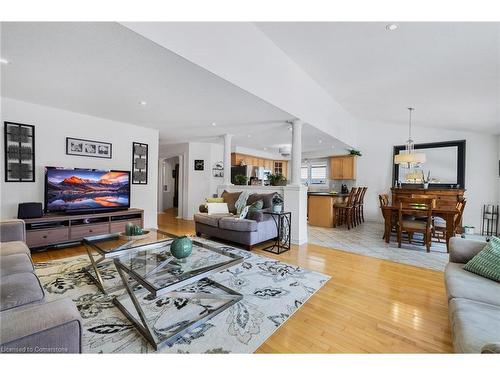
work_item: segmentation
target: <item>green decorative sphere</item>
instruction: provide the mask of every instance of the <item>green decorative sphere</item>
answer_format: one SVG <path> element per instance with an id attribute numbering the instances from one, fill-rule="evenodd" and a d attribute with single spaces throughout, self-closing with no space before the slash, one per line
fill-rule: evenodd
<path id="1" fill-rule="evenodd" d="M 183 259 L 188 257 L 192 252 L 192 243 L 191 239 L 186 236 L 182 236 L 173 240 L 170 247 L 170 251 L 172 255 L 173 256 L 178 259 Z"/>

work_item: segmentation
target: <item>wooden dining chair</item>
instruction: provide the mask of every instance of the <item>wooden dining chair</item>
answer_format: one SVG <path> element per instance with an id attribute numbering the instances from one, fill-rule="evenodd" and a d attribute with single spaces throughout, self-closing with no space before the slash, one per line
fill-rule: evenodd
<path id="1" fill-rule="evenodd" d="M 358 187 L 356 193 L 353 204 L 353 214 L 352 212 L 353 220 L 353 226 L 357 226 L 357 225 L 361 224 L 360 206 L 361 202 L 363 189 L 362 187 Z"/>
<path id="2" fill-rule="evenodd" d="M 435 205 L 435 198 L 424 198 L 402 197 L 399 200 L 397 231 L 398 247 L 401 248 L 402 236 L 403 232 L 407 232 L 409 243 L 412 243 L 414 233 L 419 233 L 423 234 L 423 241 L 427 251 L 429 253 L 432 239 L 432 210 Z M 426 221 L 420 220 L 411 220 L 407 219 L 408 216 L 419 217 L 426 217 Z"/>
<path id="3" fill-rule="evenodd" d="M 354 205 L 358 189 L 357 187 L 352 187 L 350 192 L 345 203 L 334 203 L 333 208 L 336 212 L 336 222 L 334 222 L 334 227 L 346 223 L 349 231 L 353 227 Z"/>
<path id="4" fill-rule="evenodd" d="M 381 211 L 383 216 L 386 221 L 388 219 L 385 217 L 384 208 L 383 210 L 384 207 L 389 205 L 389 198 L 388 194 L 379 194 L 379 199 Z M 391 233 L 396 231 L 397 230 L 396 223 L 397 223 L 396 216 L 391 212 L 391 216 L 389 220 L 391 220 Z M 385 230 L 383 235 L 382 239 L 385 239 Z"/>
<path id="5" fill-rule="evenodd" d="M 447 225 L 446 221 L 442 218 L 438 217 L 433 217 L 433 238 L 436 238 L 440 243 L 442 239 L 446 240 L 446 231 Z M 466 199 L 462 197 L 456 204 L 457 213 L 454 217 L 453 229 L 453 233 L 456 234 L 460 226 L 463 214 L 466 204 Z"/>
<path id="6" fill-rule="evenodd" d="M 356 209 L 357 211 L 357 215 L 359 219 L 359 224 L 364 223 L 365 219 L 364 218 L 364 199 L 367 189 L 367 187 L 363 187 L 361 193 L 360 192 L 360 197 L 358 205 Z"/>

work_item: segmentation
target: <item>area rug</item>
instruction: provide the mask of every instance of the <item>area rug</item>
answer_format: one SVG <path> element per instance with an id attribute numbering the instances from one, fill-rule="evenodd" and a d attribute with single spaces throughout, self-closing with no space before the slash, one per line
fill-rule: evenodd
<path id="1" fill-rule="evenodd" d="M 242 294 L 243 299 L 213 318 L 181 337 L 174 344 L 162 348 L 158 353 L 252 353 L 317 291 L 329 280 L 329 276 L 291 265 L 246 251 L 207 240 L 196 238 L 201 241 L 244 257 L 244 262 L 212 276 L 211 279 Z M 113 295 L 102 294 L 82 268 L 90 264 L 87 256 L 79 256 L 60 260 L 36 264 L 36 271 L 46 292 L 46 300 L 52 300 L 67 297 L 74 301 L 81 315 L 83 323 L 83 353 L 146 353 L 155 351 L 130 322 L 113 303 Z M 154 309 L 168 310 L 166 314 L 171 312 L 188 314 L 194 303 L 206 309 L 209 302 L 193 299 L 161 297 L 153 300 L 145 295 L 142 302 Z M 114 267 L 110 266 L 103 270 L 104 279 L 119 282 L 119 276 Z"/>

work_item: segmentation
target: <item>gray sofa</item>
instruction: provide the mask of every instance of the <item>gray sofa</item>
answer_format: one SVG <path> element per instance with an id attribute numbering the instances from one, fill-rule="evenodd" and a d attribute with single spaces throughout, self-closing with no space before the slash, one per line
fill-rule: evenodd
<path id="1" fill-rule="evenodd" d="M 445 279 L 449 308 L 449 314 L 454 348 L 457 353 L 500 353 L 500 283 L 488 279 L 463 270 L 463 266 L 479 252 L 483 249 L 486 243 L 454 237 L 450 241 L 450 261 L 445 268 Z"/>
<path id="2" fill-rule="evenodd" d="M 265 212 L 271 210 L 272 202 L 272 198 L 275 193 L 268 194 L 251 194 L 247 200 L 247 204 L 251 204 L 259 200 L 263 200 L 263 209 L 250 213 L 246 219 L 241 219 L 233 213 L 225 214 L 214 214 L 210 215 L 204 211 L 194 215 L 195 229 L 198 236 L 205 235 L 210 237 L 214 237 L 243 245 L 250 251 L 253 245 L 276 238 L 278 234 L 275 222 L 271 215 L 266 214 Z M 204 207 L 200 206 L 200 212 Z"/>
<path id="3" fill-rule="evenodd" d="M 24 222 L 20 220 L 0 222 L 0 353 L 81 353 L 82 328 L 80 315 L 74 303 L 69 299 L 62 299 L 50 302 L 45 301 L 43 289 L 38 278 L 35 274 L 30 252 L 25 243 L 25 230 Z"/>

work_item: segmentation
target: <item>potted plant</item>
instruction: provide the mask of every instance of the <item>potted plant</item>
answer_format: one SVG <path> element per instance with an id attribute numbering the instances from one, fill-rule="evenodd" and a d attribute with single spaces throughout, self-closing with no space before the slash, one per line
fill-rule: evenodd
<path id="1" fill-rule="evenodd" d="M 270 185 L 273 186 L 285 186 L 287 182 L 287 181 L 286 177 L 281 174 L 277 173 L 279 174 L 269 174 L 268 177 L 269 182 L 270 180 Z"/>
<path id="2" fill-rule="evenodd" d="M 348 150 L 350 155 L 361 156 L 362 156 L 361 151 L 354 149 L 350 149 Z"/>
<path id="3" fill-rule="evenodd" d="M 234 179 L 235 179 L 235 184 L 238 185 L 246 185 L 248 181 L 248 177 L 243 175 L 236 175 Z"/>
<path id="4" fill-rule="evenodd" d="M 283 205 L 284 201 L 282 196 L 280 194 L 276 193 L 273 198 L 272 201 L 273 206 L 272 207 L 273 212 L 278 213 L 282 212 L 283 210 Z"/>
<path id="5" fill-rule="evenodd" d="M 427 179 L 425 176 L 423 170 L 421 171 L 422 177 L 423 187 L 424 189 L 428 189 L 429 185 L 430 177 L 430 171 L 428 171 L 427 175 Z"/>

